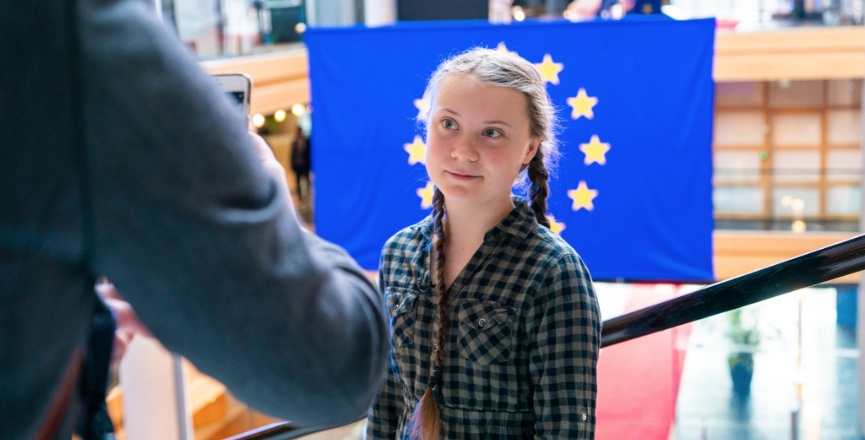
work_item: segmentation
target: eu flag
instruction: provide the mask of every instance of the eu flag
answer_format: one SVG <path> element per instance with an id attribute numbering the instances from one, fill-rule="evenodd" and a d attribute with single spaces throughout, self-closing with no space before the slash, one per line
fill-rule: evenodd
<path id="1" fill-rule="evenodd" d="M 428 215 L 431 189 L 424 166 L 424 137 L 415 117 L 427 103 L 423 94 L 427 79 L 440 62 L 471 47 L 481 46 L 511 51 L 536 64 L 562 120 L 561 161 L 550 183 L 549 215 L 554 219 L 552 227 L 579 252 L 596 280 L 663 281 L 712 281 L 712 247 L 711 154 L 713 95 L 712 68 L 715 20 L 674 21 L 660 17 L 635 17 L 627 20 L 574 23 L 563 21 L 537 21 L 498 25 L 472 21 L 407 23 L 378 28 L 309 29 L 305 35 L 309 56 L 312 97 L 312 134 L 315 187 L 315 222 L 317 234 L 346 248 L 367 269 L 376 270 L 382 244 L 394 233 Z"/>

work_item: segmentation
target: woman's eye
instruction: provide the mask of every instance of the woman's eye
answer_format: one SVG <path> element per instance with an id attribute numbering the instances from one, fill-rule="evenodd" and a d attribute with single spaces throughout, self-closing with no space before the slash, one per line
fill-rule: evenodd
<path id="1" fill-rule="evenodd" d="M 502 136 L 502 134 L 499 130 L 491 128 L 488 128 L 483 131 L 483 135 L 487 137 L 491 137 L 494 138 Z"/>
<path id="2" fill-rule="evenodd" d="M 457 127 L 456 123 L 452 120 L 448 119 L 444 119 L 442 122 L 443 127 L 450 130 L 451 129 L 456 129 Z"/>

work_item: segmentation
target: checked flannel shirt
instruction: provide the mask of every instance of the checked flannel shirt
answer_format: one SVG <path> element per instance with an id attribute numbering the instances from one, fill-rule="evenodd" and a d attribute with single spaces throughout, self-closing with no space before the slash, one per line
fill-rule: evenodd
<path id="1" fill-rule="evenodd" d="M 558 235 L 538 224 L 529 205 L 521 197 L 513 197 L 516 207 L 495 227 L 486 233 L 482 244 L 449 288 L 448 315 L 450 320 L 443 372 L 443 386 L 436 390 L 442 421 L 442 437 L 448 439 L 593 439 L 595 430 L 596 370 L 599 352 L 601 324 L 599 308 L 590 275 L 579 255 Z M 368 439 L 407 439 L 410 414 L 425 391 L 432 369 L 436 319 L 436 295 L 429 275 L 432 219 L 428 218 L 395 234 L 384 246 L 378 279 L 391 317 L 391 365 L 383 389 L 369 411 Z"/>

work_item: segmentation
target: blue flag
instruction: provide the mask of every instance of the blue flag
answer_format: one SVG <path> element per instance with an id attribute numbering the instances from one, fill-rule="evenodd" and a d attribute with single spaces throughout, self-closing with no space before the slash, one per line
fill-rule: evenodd
<path id="1" fill-rule="evenodd" d="M 511 51 L 534 63 L 547 81 L 547 86 L 564 128 L 560 136 L 562 157 L 550 183 L 549 213 L 555 230 L 579 252 L 596 280 L 661 281 L 713 281 L 712 258 L 711 140 L 714 87 L 712 77 L 715 20 L 675 21 L 656 16 L 582 23 L 537 21 L 500 25 L 472 21 L 407 23 L 378 28 L 309 29 L 305 35 L 309 56 L 312 97 L 312 149 L 314 168 L 316 233 L 346 248 L 366 269 L 377 270 L 380 251 L 387 237 L 429 215 L 432 190 L 424 165 L 424 134 L 415 118 L 427 102 L 423 94 L 429 76 L 441 61 L 477 45 Z"/>

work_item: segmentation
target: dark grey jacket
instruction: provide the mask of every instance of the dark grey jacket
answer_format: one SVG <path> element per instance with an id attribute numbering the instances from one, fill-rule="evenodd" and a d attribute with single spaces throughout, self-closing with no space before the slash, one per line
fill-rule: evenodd
<path id="1" fill-rule="evenodd" d="M 152 0 L 0 0 L 0 438 L 31 439 L 44 418 L 73 350 L 85 340 L 95 299 L 92 286 L 96 277 L 107 275 L 163 344 L 227 385 L 238 398 L 267 413 L 306 425 L 341 423 L 362 418 L 380 384 L 388 349 L 387 326 L 376 290 L 345 252 L 302 231 L 285 200 L 283 189 L 263 171 L 248 137 L 228 101 L 171 33 L 150 12 Z M 69 439 L 68 422 L 59 437 Z"/>

